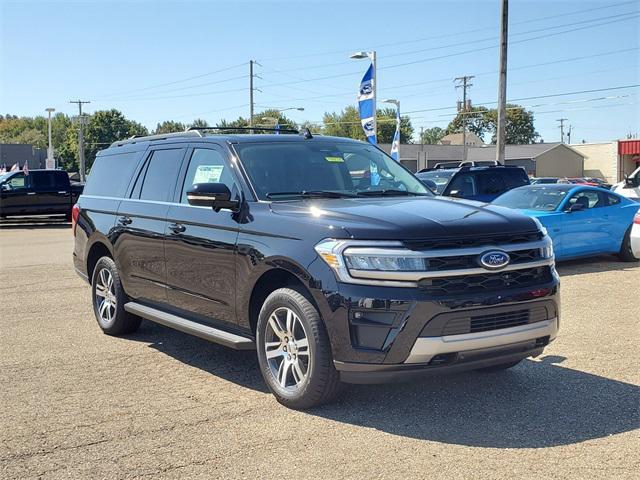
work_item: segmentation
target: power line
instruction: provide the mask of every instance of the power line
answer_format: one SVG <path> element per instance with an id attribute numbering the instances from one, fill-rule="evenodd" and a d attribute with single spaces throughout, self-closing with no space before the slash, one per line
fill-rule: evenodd
<path id="1" fill-rule="evenodd" d="M 116 96 L 125 94 L 147 90 L 173 85 L 179 83 L 185 82 L 227 71 L 246 65 L 246 61 L 242 63 L 230 66 L 217 70 L 193 76 L 180 79 L 174 81 L 157 84 L 149 86 L 112 94 L 106 95 L 102 98 Z"/>
<path id="2" fill-rule="evenodd" d="M 432 40 L 471 34 L 486 31 L 494 31 L 496 27 L 484 27 L 441 35 L 436 35 L 376 45 L 371 46 L 372 49 L 382 49 L 387 47 Z M 556 18 L 562 18 L 573 15 L 578 15 L 601 10 L 614 8 L 625 5 L 633 4 L 637 1 L 625 1 L 614 4 L 586 9 L 575 10 L 566 13 L 543 16 L 511 23 L 511 25 L 521 25 Z M 337 54 L 346 54 L 345 50 L 334 50 L 330 51 L 311 53 L 307 53 L 295 56 L 266 58 L 265 60 L 275 61 L 278 60 L 292 60 L 296 59 Z M 322 66 L 334 66 L 338 64 L 330 64 Z"/>

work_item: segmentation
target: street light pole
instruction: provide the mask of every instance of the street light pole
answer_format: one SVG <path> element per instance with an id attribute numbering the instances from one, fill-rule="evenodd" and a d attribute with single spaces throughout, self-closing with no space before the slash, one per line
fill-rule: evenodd
<path id="1" fill-rule="evenodd" d="M 51 116 L 52 112 L 55 112 L 55 108 L 50 107 L 45 109 L 46 112 L 48 112 L 48 146 L 47 153 L 46 168 L 50 168 L 52 164 L 54 169 L 58 167 L 55 163 L 53 148 L 52 143 L 52 131 Z"/>

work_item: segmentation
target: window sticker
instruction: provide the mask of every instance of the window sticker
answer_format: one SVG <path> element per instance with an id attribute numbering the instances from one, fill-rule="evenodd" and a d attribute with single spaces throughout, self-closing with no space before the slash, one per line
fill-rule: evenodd
<path id="1" fill-rule="evenodd" d="M 328 162 L 337 163 L 344 163 L 344 159 L 342 157 L 338 156 L 326 156 L 325 158 Z"/>
<path id="2" fill-rule="evenodd" d="M 372 186 L 376 186 L 379 185 L 380 181 L 380 175 L 378 172 L 378 167 L 376 163 L 372 161 L 371 160 L 369 169 L 370 173 L 370 182 Z"/>
<path id="3" fill-rule="evenodd" d="M 196 170 L 193 181 L 193 184 L 202 183 L 219 183 L 224 167 L 223 165 L 199 165 Z"/>

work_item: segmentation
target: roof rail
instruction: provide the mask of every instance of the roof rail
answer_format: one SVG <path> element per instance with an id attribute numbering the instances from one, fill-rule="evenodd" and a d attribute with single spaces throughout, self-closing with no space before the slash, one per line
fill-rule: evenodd
<path id="1" fill-rule="evenodd" d="M 199 131 L 208 130 L 231 131 L 238 131 L 249 132 L 253 131 L 266 132 L 271 132 L 286 133 L 299 134 L 300 132 L 296 129 L 288 129 L 282 128 L 278 129 L 274 128 L 258 127 L 191 127 L 186 130 L 189 131 Z"/>
<path id="2" fill-rule="evenodd" d="M 437 163 L 434 167 L 434 169 L 459 168 L 468 167 L 474 167 L 487 166 L 491 167 L 500 166 L 505 166 L 499 162 L 495 160 L 482 160 L 480 161 L 471 161 L 451 162 L 447 162 Z"/>
<path id="3" fill-rule="evenodd" d="M 177 132 L 161 134 L 149 135 L 143 136 L 135 135 L 127 139 L 113 142 L 110 147 L 122 146 L 126 144 L 131 144 L 143 141 L 163 140 L 168 138 L 181 137 L 202 137 L 201 133 L 197 131 L 184 131 L 182 132 Z"/>

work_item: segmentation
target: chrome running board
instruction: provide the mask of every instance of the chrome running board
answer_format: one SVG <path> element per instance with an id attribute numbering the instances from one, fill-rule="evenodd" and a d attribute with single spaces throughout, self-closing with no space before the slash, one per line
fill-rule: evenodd
<path id="1" fill-rule="evenodd" d="M 124 309 L 128 312 L 154 322 L 180 331 L 216 343 L 238 350 L 255 350 L 255 342 L 249 338 L 208 326 L 150 307 L 139 304 L 135 302 L 129 302 L 124 305 Z"/>

